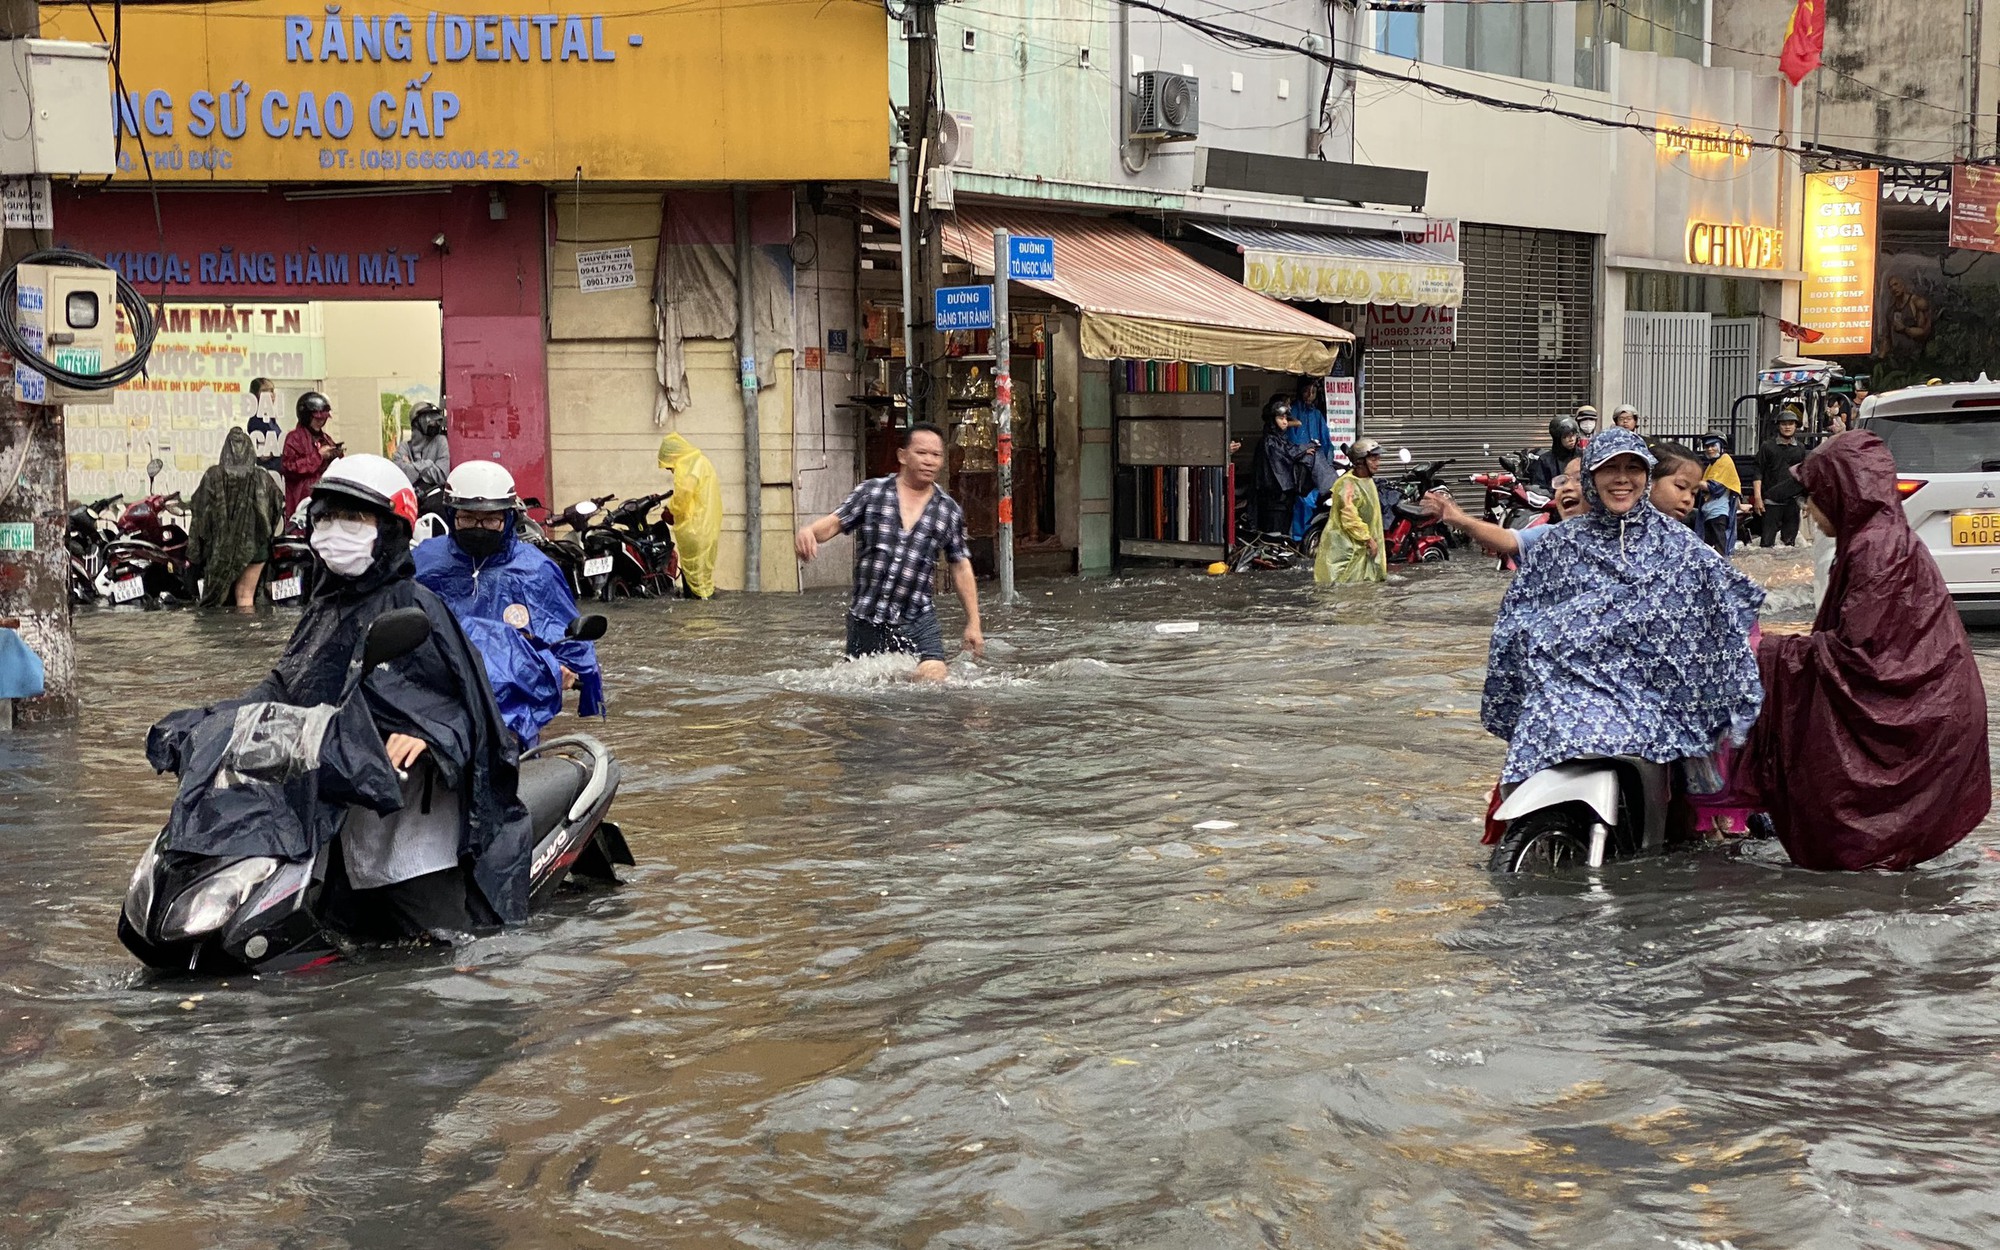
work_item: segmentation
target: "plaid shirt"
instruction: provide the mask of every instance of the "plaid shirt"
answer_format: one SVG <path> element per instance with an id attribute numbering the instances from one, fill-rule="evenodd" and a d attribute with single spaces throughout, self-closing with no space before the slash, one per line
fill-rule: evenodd
<path id="1" fill-rule="evenodd" d="M 873 624 L 894 624 L 909 620 L 933 608 L 932 588 L 940 549 L 951 562 L 970 559 L 963 511 L 958 503 L 937 487 L 916 522 L 907 531 L 903 528 L 896 474 L 862 482 L 835 511 L 843 532 L 857 535 L 854 591 L 850 614 Z"/>

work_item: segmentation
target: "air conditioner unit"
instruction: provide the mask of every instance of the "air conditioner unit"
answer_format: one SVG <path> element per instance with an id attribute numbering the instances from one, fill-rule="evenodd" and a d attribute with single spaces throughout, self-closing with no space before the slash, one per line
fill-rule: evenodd
<path id="1" fill-rule="evenodd" d="M 1138 94 L 1133 104 L 1134 118 L 1131 133 L 1134 138 L 1162 140 L 1183 140 L 1197 138 L 1199 129 L 1198 80 L 1190 75 L 1160 71 L 1144 71 L 1138 74 Z"/>
<path id="2" fill-rule="evenodd" d="M 938 149 L 935 155 L 935 164 L 948 167 L 971 168 L 974 162 L 974 115 L 968 112 L 953 111 L 941 113 L 938 118 L 939 124 Z"/>

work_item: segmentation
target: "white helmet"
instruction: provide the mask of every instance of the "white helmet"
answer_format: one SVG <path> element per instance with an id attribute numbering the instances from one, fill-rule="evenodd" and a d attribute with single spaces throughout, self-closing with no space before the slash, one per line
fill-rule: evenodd
<path id="1" fill-rule="evenodd" d="M 452 469 L 446 481 L 447 504 L 452 508 L 474 511 L 493 511 L 512 510 L 520 507 L 515 481 L 509 472 L 499 464 L 489 461 L 476 460 L 464 462 Z"/>
<path id="2" fill-rule="evenodd" d="M 414 489 L 403 471 L 386 458 L 371 454 L 352 454 L 333 461 L 312 488 L 310 496 L 313 500 L 341 498 L 394 514 L 413 526 L 417 517 L 417 504 Z"/>

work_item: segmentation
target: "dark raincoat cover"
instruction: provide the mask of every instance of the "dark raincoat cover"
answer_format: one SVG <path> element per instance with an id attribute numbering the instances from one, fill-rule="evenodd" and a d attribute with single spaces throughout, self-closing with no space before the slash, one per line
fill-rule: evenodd
<path id="1" fill-rule="evenodd" d="M 1793 472 L 1834 528 L 1838 549 L 1827 592 L 1809 636 L 1766 636 L 1758 651 L 1768 698 L 1742 763 L 1793 862 L 1812 869 L 1905 869 L 1931 859 L 1957 843 L 1987 815 L 1991 803 L 1986 696 L 1968 640 L 1935 560 L 1912 531 L 1896 490 L 1896 470 L 1887 446 L 1873 433 L 1858 430 L 1829 440 Z"/>
<path id="2" fill-rule="evenodd" d="M 478 563 L 448 534 L 419 544 L 414 552 L 417 580 L 440 596 L 464 623 L 484 660 L 504 717 L 524 743 L 533 744 L 543 727 L 561 710 L 560 667 L 566 667 L 578 676 L 580 716 L 600 715 L 604 709 L 602 676 L 593 643 L 566 639 L 565 632 L 579 612 L 569 586 L 559 567 L 539 549 L 517 537 L 511 516 L 501 552 Z M 507 608 L 517 603 L 528 609 L 530 630 L 543 646 L 529 645 L 504 619 Z M 500 626 L 499 630 L 469 624 L 476 619 Z"/>
<path id="3" fill-rule="evenodd" d="M 368 625 L 390 609 L 420 607 L 432 625 L 428 640 L 411 653 L 375 669 L 365 681 L 355 706 L 363 708 L 377 738 L 398 732 L 422 739 L 442 784 L 460 791 L 464 816 L 459 852 L 473 861 L 473 876 L 493 911 L 507 924 L 526 920 L 533 836 L 526 811 L 517 797 L 518 756 L 489 689 L 481 661 L 449 608 L 433 593 L 416 582 L 405 529 L 384 534 L 373 566 L 353 580 L 322 570 L 314 595 L 273 671 L 239 701 L 168 717 L 155 731 L 186 731 L 205 713 L 234 718 L 241 703 L 271 702 L 304 709 L 338 702 L 353 658 L 360 653 Z M 203 831 L 195 825 L 174 848 L 206 854 L 224 853 L 199 841 Z M 395 797 L 383 811 L 400 808 L 400 792 Z M 188 776 L 183 773 L 182 792 L 188 794 Z M 343 733 L 361 731 L 351 722 Z"/>
<path id="4" fill-rule="evenodd" d="M 1595 489 L 1594 472 L 1618 454 L 1653 460 L 1639 436 L 1614 428 L 1595 437 L 1586 452 L 1584 489 L 1592 512 L 1552 528 L 1530 551 L 1506 594 L 1491 642 L 1482 710 L 1484 727 L 1510 744 L 1502 781 L 1516 783 L 1554 764 L 1588 755 L 1629 755 L 1663 763 L 1708 754 L 1722 740 L 1740 741 L 1758 713 L 1762 694 L 1748 637 L 1764 598 L 1763 591 L 1645 497 L 1624 517 L 1610 515 Z"/>
<path id="5" fill-rule="evenodd" d="M 204 568 L 203 607 L 223 606 L 232 602 L 235 583 L 249 567 L 266 561 L 282 515 L 282 496 L 269 474 L 258 466 L 250 436 L 242 429 L 229 430 L 218 463 L 206 471 L 190 501 L 189 559 Z"/>

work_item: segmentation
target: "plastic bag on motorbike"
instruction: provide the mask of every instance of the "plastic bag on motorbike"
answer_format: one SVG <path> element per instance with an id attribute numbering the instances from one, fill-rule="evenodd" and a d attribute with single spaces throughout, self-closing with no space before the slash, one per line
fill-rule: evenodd
<path id="1" fill-rule="evenodd" d="M 673 493 L 667 505 L 688 593 L 696 598 L 711 598 L 715 588 L 715 573 L 722 520 L 721 486 L 711 460 L 679 433 L 669 433 L 663 440 L 658 451 L 658 466 L 673 473 Z"/>

